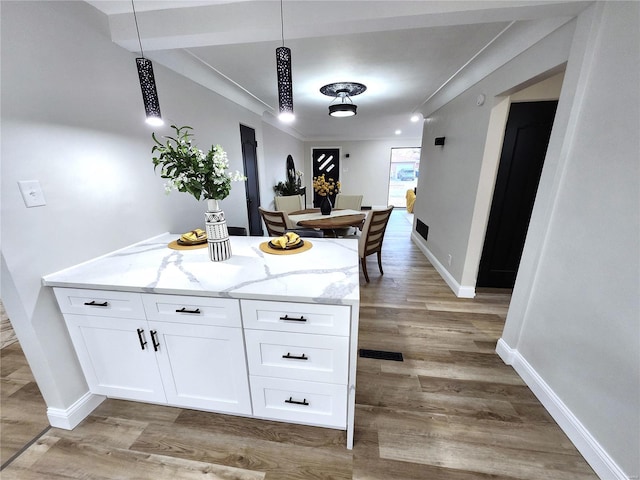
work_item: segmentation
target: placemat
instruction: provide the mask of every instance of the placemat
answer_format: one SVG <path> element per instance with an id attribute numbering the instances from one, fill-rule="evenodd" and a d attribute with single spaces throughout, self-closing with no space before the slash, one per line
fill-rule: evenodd
<path id="1" fill-rule="evenodd" d="M 294 254 L 301 253 L 308 250 L 313 247 L 312 243 L 305 238 L 303 247 L 298 248 L 289 250 L 275 249 L 269 246 L 268 242 L 264 242 L 259 245 L 260 250 L 264 252 L 269 254 L 280 255 L 290 255 Z"/>
<path id="2" fill-rule="evenodd" d="M 207 248 L 207 242 L 201 243 L 203 244 L 193 245 L 181 245 L 177 243 L 177 239 L 168 244 L 168 248 L 176 250 L 191 250 L 198 249 Z"/>

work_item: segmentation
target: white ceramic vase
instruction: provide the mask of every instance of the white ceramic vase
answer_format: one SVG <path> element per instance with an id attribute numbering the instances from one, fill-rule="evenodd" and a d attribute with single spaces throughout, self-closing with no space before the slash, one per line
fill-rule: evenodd
<path id="1" fill-rule="evenodd" d="M 211 199 L 207 199 L 207 210 L 205 213 L 205 222 L 207 237 L 209 256 L 211 261 L 223 261 L 231 258 L 231 248 L 227 226 L 224 213 L 220 208 L 217 200 Z"/>

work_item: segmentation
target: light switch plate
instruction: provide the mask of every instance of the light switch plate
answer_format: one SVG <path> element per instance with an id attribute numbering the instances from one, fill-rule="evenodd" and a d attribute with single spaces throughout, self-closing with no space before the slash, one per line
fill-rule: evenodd
<path id="1" fill-rule="evenodd" d="M 35 180 L 28 180 L 26 181 L 18 181 L 19 187 L 25 204 L 27 208 L 33 207 L 42 206 L 46 205 L 46 203 L 39 181 Z"/>

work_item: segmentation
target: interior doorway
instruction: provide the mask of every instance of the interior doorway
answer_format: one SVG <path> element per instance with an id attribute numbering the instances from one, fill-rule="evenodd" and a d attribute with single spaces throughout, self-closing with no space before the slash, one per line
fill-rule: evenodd
<path id="1" fill-rule="evenodd" d="M 401 148 L 391 148 L 389 176 L 388 204 L 398 208 L 406 208 L 406 194 L 409 189 L 414 190 L 417 186 L 419 172 L 421 147 L 403 147 Z"/>
<path id="2" fill-rule="evenodd" d="M 313 178 L 323 175 L 325 176 L 325 180 L 333 179 L 336 184 L 339 180 L 340 164 L 340 148 L 312 148 L 312 172 Z M 313 205 L 316 209 L 319 207 L 323 197 L 319 196 L 314 190 L 313 195 Z M 335 205 L 335 199 L 336 193 L 327 196 L 328 197 L 332 205 Z"/>
<path id="3" fill-rule="evenodd" d="M 258 178 L 257 151 L 257 144 L 255 136 L 255 129 L 241 124 L 240 128 L 244 173 L 247 178 L 246 183 L 246 201 L 249 231 L 250 236 L 262 236 L 263 234 L 261 217 L 258 208 L 260 204 L 260 196 Z"/>
<path id="4" fill-rule="evenodd" d="M 513 288 L 524 244 L 548 145 L 558 101 L 542 101 L 515 103 L 511 104 L 508 117 L 484 244 L 481 256 L 476 287 Z"/>

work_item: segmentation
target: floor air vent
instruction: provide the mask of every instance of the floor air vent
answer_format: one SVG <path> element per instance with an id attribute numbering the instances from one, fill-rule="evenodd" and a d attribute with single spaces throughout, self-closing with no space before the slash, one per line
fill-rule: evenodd
<path id="1" fill-rule="evenodd" d="M 365 358 L 369 358 L 385 360 L 398 361 L 403 362 L 403 357 L 402 353 L 398 352 L 393 352 L 377 350 L 359 349 L 359 356 Z"/>

